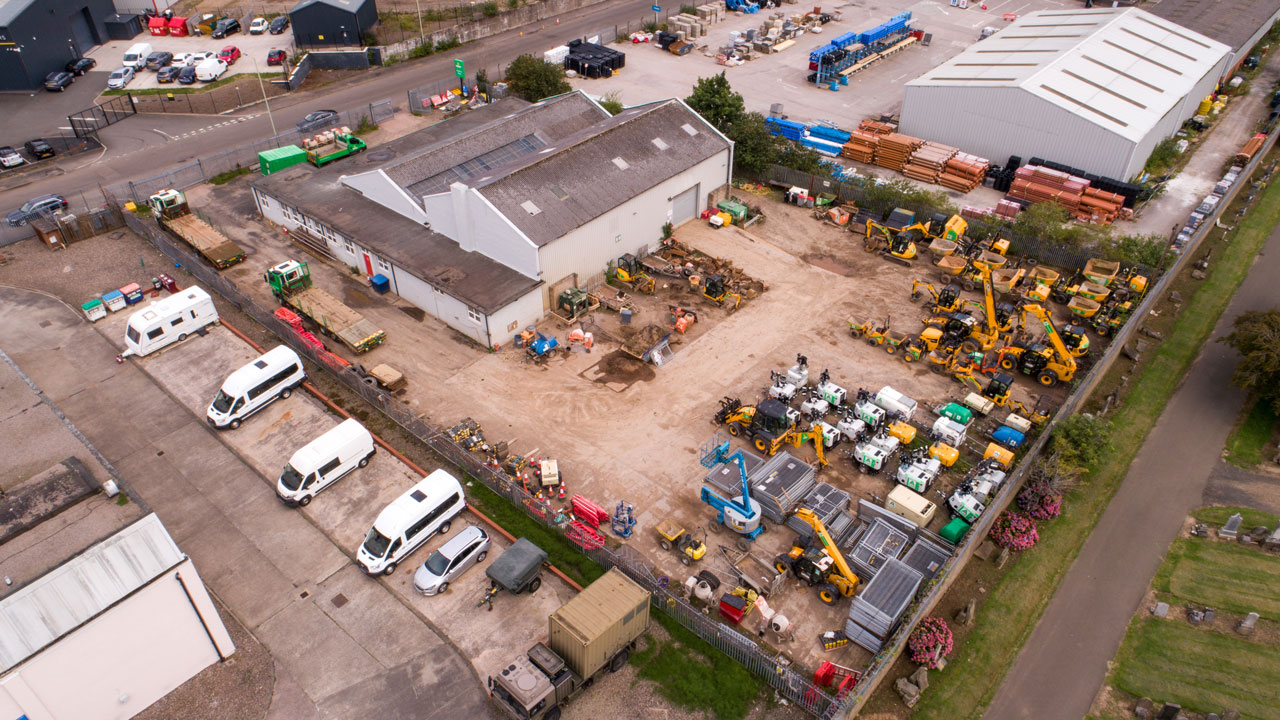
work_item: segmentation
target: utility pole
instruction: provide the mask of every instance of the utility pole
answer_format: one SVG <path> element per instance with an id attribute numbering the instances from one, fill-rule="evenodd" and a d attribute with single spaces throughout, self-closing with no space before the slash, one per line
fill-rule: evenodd
<path id="1" fill-rule="evenodd" d="M 261 74 L 258 70 L 255 56 L 250 56 L 253 64 L 255 73 L 258 77 L 265 105 L 272 131 L 273 139 L 279 136 L 278 135 L 269 102 Z"/>

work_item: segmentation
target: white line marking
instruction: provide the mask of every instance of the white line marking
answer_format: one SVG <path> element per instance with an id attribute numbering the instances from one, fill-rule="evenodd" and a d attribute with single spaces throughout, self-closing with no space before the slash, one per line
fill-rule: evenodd
<path id="1" fill-rule="evenodd" d="M 157 133 L 161 135 L 167 139 L 167 140 L 171 140 L 176 139 L 175 136 L 170 135 L 158 129 L 152 128 L 152 131 Z"/>
<path id="2" fill-rule="evenodd" d="M 73 130 L 74 128 L 67 126 L 61 126 L 57 129 L 68 130 Z"/>

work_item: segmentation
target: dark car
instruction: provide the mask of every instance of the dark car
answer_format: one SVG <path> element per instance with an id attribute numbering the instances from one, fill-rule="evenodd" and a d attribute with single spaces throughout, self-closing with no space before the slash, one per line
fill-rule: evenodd
<path id="1" fill-rule="evenodd" d="M 232 18 L 228 18 L 220 21 L 215 26 L 211 37 L 216 39 L 225 38 L 241 30 L 241 26 L 239 20 Z"/>
<path id="2" fill-rule="evenodd" d="M 268 52 L 266 61 L 268 66 L 279 65 L 283 65 L 286 58 L 286 54 L 285 50 L 275 49 Z"/>
<path id="3" fill-rule="evenodd" d="M 338 118 L 338 113 L 333 110 L 318 110 L 307 114 L 304 118 L 297 123 L 296 127 L 299 132 L 308 132 L 325 128 L 337 122 Z"/>
<path id="4" fill-rule="evenodd" d="M 273 19 L 269 27 L 269 34 L 282 34 L 289 26 L 290 21 L 288 15 L 281 15 Z"/>
<path id="5" fill-rule="evenodd" d="M 28 141 L 23 145 L 28 154 L 37 159 L 42 159 L 55 156 L 56 152 L 49 143 L 42 139 L 34 139 Z"/>
<path id="6" fill-rule="evenodd" d="M 82 76 L 90 70 L 95 67 L 97 63 L 95 59 L 82 57 L 71 61 L 65 66 L 65 70 L 77 76 Z"/>
<path id="7" fill-rule="evenodd" d="M 146 60 L 146 68 L 152 70 L 157 70 L 171 65 L 173 60 L 173 53 L 158 51 L 150 54 Z"/>
<path id="8" fill-rule="evenodd" d="M 65 198 L 59 195 L 42 195 L 28 202 L 18 209 L 7 214 L 8 225 L 16 227 L 26 225 L 29 221 L 51 213 L 58 213 L 66 209 L 68 204 Z"/>
<path id="9" fill-rule="evenodd" d="M 186 84 L 188 85 L 196 83 L 196 68 L 191 66 L 181 67 L 177 76 L 177 81 L 181 84 Z"/>
<path id="10" fill-rule="evenodd" d="M 70 72 L 61 71 L 48 74 L 45 79 L 44 86 L 48 91 L 64 91 L 74 81 L 74 77 Z"/>
<path id="11" fill-rule="evenodd" d="M 157 74 L 157 81 L 160 83 L 171 83 L 178 79 L 180 73 L 183 68 L 171 65 L 160 68 Z"/>

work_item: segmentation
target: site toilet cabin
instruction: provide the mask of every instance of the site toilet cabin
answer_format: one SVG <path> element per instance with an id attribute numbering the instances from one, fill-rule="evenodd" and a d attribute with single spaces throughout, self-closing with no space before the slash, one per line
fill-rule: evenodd
<path id="1" fill-rule="evenodd" d="M 133 355 L 144 356 L 168 345 L 182 340 L 199 329 L 218 321 L 218 313 L 209 294 L 199 287 L 193 286 L 177 293 L 152 303 L 136 311 L 130 316 L 126 330 L 126 351 L 120 355 L 120 359 Z"/>
<path id="2" fill-rule="evenodd" d="M 922 496 L 903 485 L 896 485 L 885 498 L 885 509 L 910 521 L 922 528 L 927 527 L 936 512 L 936 505 Z"/>
<path id="3" fill-rule="evenodd" d="M 281 345 L 265 353 L 232 373 L 221 386 L 217 395 L 207 410 L 207 421 L 216 428 L 238 429 L 241 422 L 279 398 L 288 398 L 294 389 L 307 378 L 299 356 L 289 347 Z"/>
<path id="4" fill-rule="evenodd" d="M 451 526 L 451 520 L 466 507 L 466 503 L 461 484 L 452 474 L 437 468 L 381 511 L 357 552 L 357 562 L 368 575 L 391 574 L 397 565 L 434 535 L 447 533 Z"/>
<path id="5" fill-rule="evenodd" d="M 372 436 L 366 428 L 353 418 L 348 418 L 296 451 L 285 466 L 278 481 L 276 491 L 281 500 L 291 506 L 306 505 L 322 490 L 333 484 L 357 467 L 365 468 L 376 451 Z"/>

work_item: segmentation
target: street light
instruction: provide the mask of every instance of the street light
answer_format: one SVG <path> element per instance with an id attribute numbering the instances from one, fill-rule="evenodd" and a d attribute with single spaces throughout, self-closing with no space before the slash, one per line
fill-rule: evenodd
<path id="1" fill-rule="evenodd" d="M 425 33 L 424 29 L 420 5 L 420 0 L 415 0 L 415 4 L 417 8 L 417 14 L 419 22 L 420 34 L 420 41 L 425 37 Z"/>
<path id="2" fill-rule="evenodd" d="M 258 77 L 259 82 L 269 120 L 271 127 L 274 141 L 278 135 L 269 102 L 269 99 L 265 90 L 265 84 L 263 83 L 262 76 L 258 69 L 256 62 L 256 56 L 250 56 L 253 65 L 255 73 Z"/>

